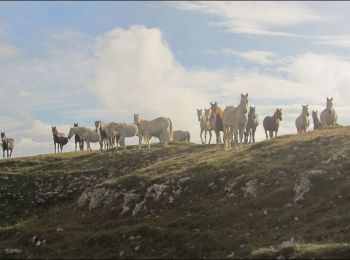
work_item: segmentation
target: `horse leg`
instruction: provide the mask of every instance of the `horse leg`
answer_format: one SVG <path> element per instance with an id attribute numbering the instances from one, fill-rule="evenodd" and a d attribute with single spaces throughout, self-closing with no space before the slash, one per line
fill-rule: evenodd
<path id="1" fill-rule="evenodd" d="M 12 157 L 12 152 L 13 150 L 11 148 L 10 153 L 10 157 Z"/>
<path id="2" fill-rule="evenodd" d="M 277 137 L 278 130 L 276 130 L 275 133 L 275 137 Z"/>
<path id="3" fill-rule="evenodd" d="M 265 130 L 266 140 L 268 140 L 268 136 L 266 128 Z"/>
<path id="4" fill-rule="evenodd" d="M 202 144 L 204 144 L 202 136 L 204 130 L 202 128 L 200 131 L 200 136 Z"/>
<path id="5" fill-rule="evenodd" d="M 273 131 L 269 131 L 269 136 L 271 140 L 273 137 Z"/>
<path id="6" fill-rule="evenodd" d="M 252 138 L 254 144 L 255 142 L 255 136 L 256 128 L 252 128 Z"/>
<path id="7" fill-rule="evenodd" d="M 142 136 L 140 133 L 139 138 L 139 149 L 141 149 L 142 145 Z"/>

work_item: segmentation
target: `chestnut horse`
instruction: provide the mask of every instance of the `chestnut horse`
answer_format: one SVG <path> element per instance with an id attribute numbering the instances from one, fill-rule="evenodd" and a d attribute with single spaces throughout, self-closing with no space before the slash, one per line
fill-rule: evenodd
<path id="1" fill-rule="evenodd" d="M 216 139 L 217 145 L 222 143 L 220 136 L 220 131 L 224 132 L 223 123 L 223 111 L 217 104 L 217 102 L 213 103 L 210 103 L 211 107 L 211 112 L 215 119 L 215 127 Z"/>

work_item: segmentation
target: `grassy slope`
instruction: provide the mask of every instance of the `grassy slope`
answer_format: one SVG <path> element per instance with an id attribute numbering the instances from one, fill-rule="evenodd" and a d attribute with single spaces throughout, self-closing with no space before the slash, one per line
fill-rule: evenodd
<path id="1" fill-rule="evenodd" d="M 167 148 L 153 147 L 150 151 L 133 148 L 126 151 L 114 151 L 106 153 L 65 153 L 61 155 L 50 155 L 0 161 L 0 257 L 34 257 L 104 258 L 113 257 L 140 258 L 189 257 L 224 258 L 277 257 L 281 255 L 288 257 L 350 257 L 350 247 L 347 243 L 350 239 L 350 210 L 348 206 L 350 199 L 350 127 L 331 130 L 319 130 L 299 136 L 285 136 L 226 152 L 213 146 L 175 144 Z M 89 200 L 79 206 L 78 199 L 85 190 L 87 194 L 101 194 L 93 199 L 97 207 L 89 210 Z M 30 240 L 35 235 L 47 240 L 46 244 L 36 248 Z M 22 254 L 5 255 L 4 248 L 21 248 Z M 299 200 L 295 200 L 300 182 L 306 184 Z M 136 215 L 132 216 L 133 208 L 144 200 L 144 204 Z M 149 187 L 164 187 L 158 195 Z M 123 206 L 130 209 L 122 214 Z"/>

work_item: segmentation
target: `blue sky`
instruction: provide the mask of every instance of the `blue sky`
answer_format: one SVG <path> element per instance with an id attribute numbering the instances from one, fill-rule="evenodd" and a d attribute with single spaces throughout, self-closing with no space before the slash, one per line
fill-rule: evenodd
<path id="1" fill-rule="evenodd" d="M 310 108 L 322 112 L 327 96 L 334 96 L 334 103 L 339 115 L 339 123 L 347 125 L 350 121 L 348 103 L 350 92 L 348 85 L 350 78 L 350 40 L 349 19 L 350 3 L 345 2 L 142 2 L 0 2 L 0 129 L 16 139 L 16 156 L 36 154 L 52 152 L 51 125 L 56 125 L 65 133 L 76 120 L 82 125 L 93 127 L 94 120 L 131 122 L 133 113 L 139 113 L 146 119 L 162 116 L 172 117 L 176 129 L 191 130 L 194 143 L 199 141 L 199 126 L 195 115 L 196 108 L 208 107 L 210 101 L 218 101 L 222 106 L 238 104 L 240 93 L 249 93 L 250 104 L 256 106 L 261 122 L 264 116 L 272 114 L 276 107 L 283 107 L 285 121 L 281 126 L 281 134 L 295 133 L 294 119 L 301 113 L 301 104 L 309 104 Z M 257 135 L 259 140 L 263 140 L 263 130 L 260 124 Z M 72 150 L 72 143 L 65 149 Z"/>

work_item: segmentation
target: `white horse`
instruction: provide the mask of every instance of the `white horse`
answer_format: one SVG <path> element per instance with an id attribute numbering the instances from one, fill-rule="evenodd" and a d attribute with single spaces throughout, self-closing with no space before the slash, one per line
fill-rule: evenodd
<path id="1" fill-rule="evenodd" d="M 203 109 L 198 109 L 197 110 L 197 116 L 198 120 L 200 123 L 200 136 L 202 144 L 204 144 L 206 143 L 207 133 L 208 131 L 210 136 L 208 145 L 209 143 L 210 145 L 212 134 L 212 132 L 215 128 L 215 122 L 211 114 L 212 114 L 210 109 L 204 109 L 206 111 L 203 111 Z M 203 133 L 204 131 L 204 143 L 203 140 L 203 136 L 202 138 Z"/>
<path id="2" fill-rule="evenodd" d="M 95 130 L 96 132 L 99 131 L 105 150 L 107 150 L 109 149 L 109 145 L 111 142 L 111 140 L 107 138 L 107 136 L 106 129 L 108 125 L 107 123 L 100 120 L 94 122 L 95 124 Z"/>
<path id="3" fill-rule="evenodd" d="M 155 137 L 159 139 L 160 143 L 162 143 L 166 148 L 168 141 L 173 141 L 173 138 L 172 123 L 171 119 L 163 117 L 159 117 L 155 119 L 150 121 L 144 120 L 139 117 L 139 114 L 134 114 L 134 122 L 137 126 L 139 131 L 139 148 L 141 148 L 143 138 L 144 139 L 145 139 L 148 145 L 148 148 L 150 148 L 150 142 L 149 140 L 151 137 Z"/>
<path id="4" fill-rule="evenodd" d="M 72 136 L 77 135 L 84 140 L 87 144 L 87 149 L 91 151 L 90 142 L 94 143 L 95 142 L 99 142 L 100 146 L 100 151 L 102 151 L 103 143 L 99 131 L 96 132 L 95 130 L 85 127 L 71 127 L 68 135 L 68 139 L 70 139 Z"/>
<path id="5" fill-rule="evenodd" d="M 241 94 L 241 99 L 240 103 L 237 107 L 231 106 L 226 107 L 223 114 L 224 138 L 224 147 L 226 151 L 231 149 L 232 138 L 234 134 L 234 142 L 236 146 L 238 143 L 238 135 L 239 133 L 240 143 L 241 147 L 243 143 L 242 141 L 244 133 L 248 120 L 248 94 L 245 95 Z"/>
<path id="6" fill-rule="evenodd" d="M 302 107 L 302 111 L 301 115 L 298 116 L 295 122 L 295 123 L 297 130 L 298 134 L 302 133 L 306 133 L 307 128 L 308 128 L 310 123 L 308 117 L 309 117 L 308 106 L 309 105 L 304 106 L 303 104 Z"/>
<path id="7" fill-rule="evenodd" d="M 174 141 L 180 142 L 184 142 L 189 143 L 190 141 L 190 133 L 187 131 L 179 130 L 177 130 L 173 132 L 173 141 L 176 142 Z"/>
<path id="8" fill-rule="evenodd" d="M 328 98 L 327 96 L 327 104 L 326 109 L 323 110 L 320 115 L 320 119 L 323 127 L 329 126 L 333 126 L 333 127 L 337 125 L 337 121 L 338 117 L 336 112 L 333 107 L 333 98 Z"/>
<path id="9" fill-rule="evenodd" d="M 110 122 L 106 128 L 108 133 L 109 132 L 116 132 L 119 134 L 119 138 L 117 142 L 118 143 L 123 146 L 124 146 L 124 149 L 126 149 L 125 142 L 125 138 L 128 137 L 132 137 L 137 135 L 139 131 L 138 132 L 138 127 L 137 125 L 133 123 L 131 124 L 121 123 L 117 123 L 111 122 L 111 124 Z"/>

